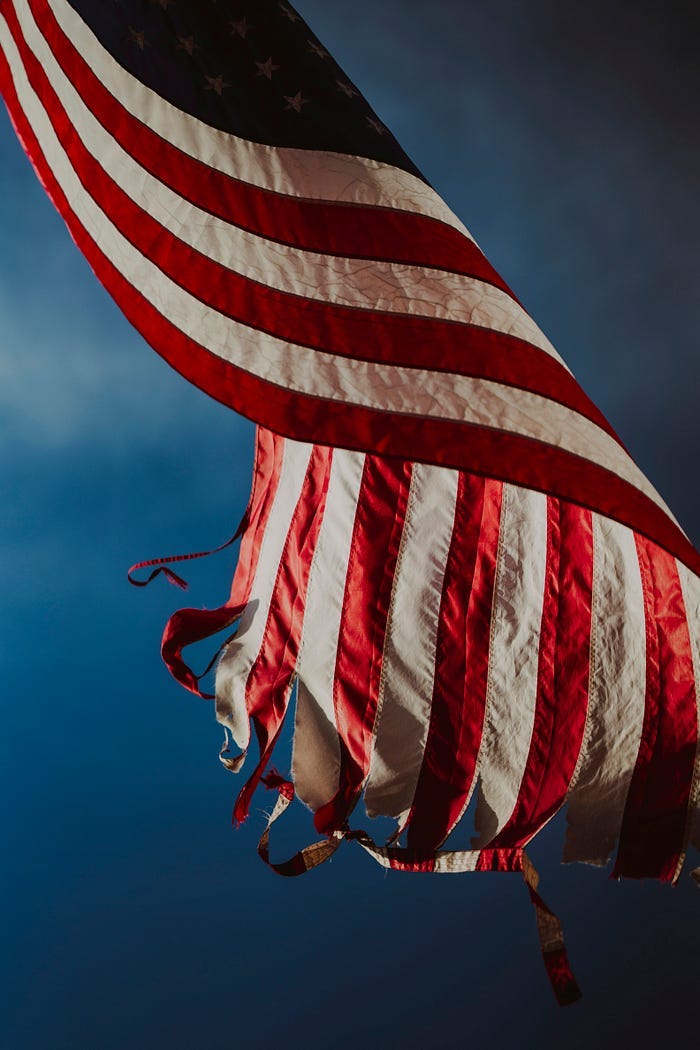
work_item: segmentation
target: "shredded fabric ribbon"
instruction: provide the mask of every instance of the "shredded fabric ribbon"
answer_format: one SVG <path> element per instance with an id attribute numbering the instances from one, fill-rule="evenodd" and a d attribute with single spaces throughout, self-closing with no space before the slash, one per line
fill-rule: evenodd
<path id="1" fill-rule="evenodd" d="M 202 692 L 198 684 L 212 670 L 222 650 L 230 639 L 225 639 L 213 656 L 203 672 L 197 674 L 183 661 L 182 652 L 187 646 L 206 639 L 233 625 L 240 616 L 245 606 L 235 601 L 231 595 L 226 603 L 217 609 L 209 610 L 184 608 L 174 613 L 166 624 L 161 643 L 161 656 L 173 677 L 190 692 L 203 699 L 214 699 L 214 694 Z M 168 566 L 174 564 L 201 559 L 221 552 L 232 546 L 243 534 L 248 524 L 250 510 L 249 506 L 233 536 L 214 549 L 192 553 L 167 556 L 143 561 L 131 566 L 127 574 L 128 581 L 135 587 L 146 587 L 162 573 L 171 584 L 188 591 L 188 583 Z M 154 569 L 145 580 L 135 578 L 135 572 L 149 568 Z"/>
<path id="2" fill-rule="evenodd" d="M 247 749 L 233 757 L 228 757 L 230 754 L 230 741 L 228 729 L 224 728 L 224 740 L 221 748 L 219 752 L 219 759 L 222 765 L 230 772 L 237 774 L 241 769 L 247 757 Z"/>
<path id="3" fill-rule="evenodd" d="M 182 650 L 190 645 L 208 638 L 233 625 L 243 612 L 244 607 L 230 600 L 215 610 L 206 610 L 186 608 L 179 610 L 171 616 L 166 624 L 161 643 L 161 651 L 162 657 L 170 672 L 177 681 L 196 696 L 208 700 L 215 699 L 214 694 L 202 692 L 199 683 L 213 667 L 229 639 L 223 641 L 203 672 L 197 676 L 182 658 Z"/>
<path id="4" fill-rule="evenodd" d="M 201 559 L 221 552 L 230 547 L 242 534 L 246 526 L 247 517 L 245 515 L 235 534 L 222 544 L 211 550 L 184 554 L 172 555 L 142 561 L 131 566 L 127 573 L 127 578 L 132 585 L 138 587 L 146 587 L 161 574 L 165 575 L 169 582 L 183 590 L 188 590 L 189 586 L 185 580 L 168 567 L 169 565 Z M 155 567 L 148 577 L 143 580 L 136 579 L 134 575 L 137 571 Z"/>
<path id="5" fill-rule="evenodd" d="M 540 944 L 545 969 L 558 1005 L 570 1005 L 582 997 L 569 962 L 561 923 L 538 893 L 539 875 L 523 849 L 439 850 L 424 854 L 399 846 L 378 846 L 365 831 L 346 828 L 334 831 L 329 837 L 305 847 L 284 862 L 273 862 L 270 857 L 269 841 L 272 826 L 286 811 L 294 799 L 295 791 L 291 782 L 273 770 L 260 778 L 265 788 L 278 791 L 278 798 L 258 845 L 258 853 L 265 864 L 278 874 L 285 877 L 298 877 L 329 860 L 343 841 L 358 842 L 369 855 L 385 868 L 414 873 L 458 873 L 471 871 L 514 872 L 522 875 L 535 911 Z"/>

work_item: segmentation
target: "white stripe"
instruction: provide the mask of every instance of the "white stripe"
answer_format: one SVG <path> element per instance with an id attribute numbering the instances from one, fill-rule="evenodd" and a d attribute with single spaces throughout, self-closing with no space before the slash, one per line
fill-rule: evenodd
<path id="1" fill-rule="evenodd" d="M 681 563 L 677 562 L 690 637 L 696 694 L 698 726 L 700 727 L 700 579 Z M 696 849 L 700 849 L 700 731 L 689 804 L 689 841 Z"/>
<path id="2" fill-rule="evenodd" d="M 171 105 L 132 76 L 104 49 L 96 37 L 66 0 L 51 0 L 50 4 L 62 29 L 111 94 L 136 118 L 184 153 L 219 171 L 255 186 L 289 196 L 318 200 L 346 202 L 419 213 L 436 219 L 471 237 L 463 224 L 432 189 L 415 176 L 391 165 L 338 153 L 274 147 L 253 143 L 211 127 Z"/>
<path id="3" fill-rule="evenodd" d="M 547 556 L 547 497 L 522 488 L 506 485 L 503 489 L 503 503 L 491 629 L 485 722 L 477 763 L 477 772 L 480 776 L 478 803 L 475 819 L 475 846 L 485 847 L 509 820 L 516 804 L 528 758 L 535 717 L 538 680 L 539 645 L 545 588 Z"/>
<path id="4" fill-rule="evenodd" d="M 216 678 L 216 719 L 228 728 L 239 748 L 244 751 L 249 744 L 250 732 L 246 700 L 248 678 L 262 644 L 273 592 L 290 524 L 301 493 L 312 449 L 311 445 L 285 440 L 283 452 L 283 461 L 278 486 L 269 520 L 263 538 L 256 572 L 249 600 L 234 639 L 227 647 L 219 663 Z"/>
<path id="5" fill-rule="evenodd" d="M 453 530 L 459 476 L 457 471 L 416 464 L 413 471 L 405 524 L 395 573 L 384 647 L 379 697 L 365 798 L 368 816 L 391 816 L 403 824 L 410 810 L 418 782 L 429 728 L 435 670 L 436 651 L 443 584 Z"/>
<path id="6" fill-rule="evenodd" d="M 132 247 L 85 192 L 60 145 L 44 111 L 29 84 L 4 19 L 0 18 L 0 35 L 15 81 L 16 89 L 51 168 L 61 184 L 73 212 L 103 253 L 158 311 L 179 330 L 226 361 L 266 381 L 295 392 L 393 414 L 408 414 L 487 426 L 548 443 L 602 466 L 638 488 L 675 520 L 649 482 L 612 437 L 579 414 L 545 398 L 490 381 L 340 358 L 285 342 L 228 319 L 182 290 L 152 263 Z"/>
<path id="7" fill-rule="evenodd" d="M 318 539 L 307 592 L 302 639 L 297 665 L 298 689 L 292 767 L 296 789 L 300 799 L 314 811 L 329 801 L 337 791 L 340 756 L 334 700 L 336 660 L 355 517 L 365 459 L 363 454 L 334 450 L 325 511 Z"/>
<path id="8" fill-rule="evenodd" d="M 480 859 L 480 852 L 475 850 L 473 851 L 441 851 L 436 856 L 433 871 L 437 874 L 442 873 L 449 874 L 456 873 L 473 872 L 477 870 L 477 866 Z"/>
<path id="9" fill-rule="evenodd" d="M 643 591 L 634 535 L 631 530 L 595 513 L 593 519 L 594 546 L 590 672 L 587 720 L 580 758 L 568 795 L 568 826 L 564 860 L 603 865 L 609 860 L 620 831 L 628 792 L 640 744 L 645 708 L 646 674 L 646 632 Z"/>
<path id="10" fill-rule="evenodd" d="M 305 251 L 265 239 L 217 218 L 191 204 L 138 165 L 96 119 L 61 68 L 28 9 L 18 9 L 18 18 L 27 44 L 46 73 L 80 139 L 96 161 L 132 201 L 178 239 L 215 262 L 244 277 L 288 294 L 353 308 L 456 321 L 493 330 L 527 341 L 562 362 L 555 350 L 525 311 L 506 292 L 482 281 L 429 268 L 345 258 Z"/>

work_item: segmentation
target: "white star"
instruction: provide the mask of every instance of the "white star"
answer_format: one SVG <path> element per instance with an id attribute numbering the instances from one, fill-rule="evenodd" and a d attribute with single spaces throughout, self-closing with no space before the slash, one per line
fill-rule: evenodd
<path id="1" fill-rule="evenodd" d="M 315 54 L 319 57 L 323 59 L 330 57 L 329 52 L 316 41 L 308 40 L 309 47 L 309 51 Z"/>
<path id="2" fill-rule="evenodd" d="M 300 21 L 300 17 L 290 8 L 285 4 L 280 3 L 279 6 L 281 11 L 283 15 L 293 22 Z"/>
<path id="3" fill-rule="evenodd" d="M 258 76 L 264 76 L 271 81 L 273 73 L 281 68 L 274 64 L 271 56 L 265 63 L 256 62 L 256 66 L 258 67 Z"/>
<path id="4" fill-rule="evenodd" d="M 199 47 L 192 35 L 188 37 L 178 37 L 177 50 L 183 50 L 191 56 Z"/>
<path id="5" fill-rule="evenodd" d="M 240 21 L 232 21 L 230 23 L 233 35 L 237 35 L 244 39 L 246 39 L 248 33 L 253 26 L 247 22 L 247 18 L 244 16 Z"/>
<path id="6" fill-rule="evenodd" d="M 213 91 L 220 96 L 222 96 L 225 89 L 229 88 L 232 86 L 224 80 L 224 77 L 221 73 L 219 76 L 215 77 L 206 76 L 207 83 L 206 90 Z"/>
<path id="7" fill-rule="evenodd" d="M 366 119 L 368 124 L 372 128 L 380 135 L 385 135 L 387 130 L 385 127 L 380 121 L 374 118 L 368 116 Z"/>
<path id="8" fill-rule="evenodd" d="M 302 97 L 301 90 L 294 96 L 284 96 L 287 103 L 288 103 L 284 110 L 293 110 L 298 113 L 300 113 L 303 105 L 308 104 L 309 100 Z"/>
<path id="9" fill-rule="evenodd" d="M 129 41 L 137 46 L 142 52 L 147 45 L 145 34 L 143 31 L 139 31 L 130 26 L 129 29 Z"/>
<path id="10" fill-rule="evenodd" d="M 337 88 L 342 92 L 349 98 L 351 98 L 359 95 L 359 92 L 349 83 L 344 81 L 336 80 Z"/>

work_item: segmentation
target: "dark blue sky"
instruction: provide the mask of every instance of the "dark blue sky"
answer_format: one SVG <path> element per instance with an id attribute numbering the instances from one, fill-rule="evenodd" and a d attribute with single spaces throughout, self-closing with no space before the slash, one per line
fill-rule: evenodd
<path id="1" fill-rule="evenodd" d="M 4 1050 L 218 1050 L 230 1047 L 302 1047 L 314 1032 L 322 1046 L 431 1048 L 476 1045 L 533 1047 L 650 1046 L 696 1034 L 698 894 L 686 877 L 675 891 L 652 884 L 612 884 L 603 871 L 558 867 L 559 827 L 555 822 L 532 851 L 543 875 L 543 893 L 561 915 L 585 1000 L 566 1012 L 555 1007 L 538 956 L 533 916 L 518 878 L 388 876 L 351 846 L 306 879 L 287 883 L 268 872 L 254 854 L 265 796 L 242 832 L 230 830 L 230 808 L 238 785 L 215 760 L 221 737 L 211 710 L 171 684 L 157 655 L 162 622 L 182 597 L 159 583 L 144 593 L 127 587 L 124 568 L 141 557 L 214 545 L 233 531 L 248 493 L 253 428 L 187 385 L 141 343 L 92 276 L 36 182 L 2 113 L 0 127 L 0 547 L 4 597 L 0 611 L 4 725 L 0 747 L 4 840 L 1 868 L 0 1045 Z M 301 0 L 296 4 L 435 186 L 454 207 L 614 425 L 696 542 L 700 537 L 697 315 L 700 262 L 697 19 L 683 4 L 521 2 Z M 224 555 L 189 572 L 194 604 L 215 604 L 227 591 L 234 555 Z M 279 850 L 307 840 L 311 823 L 302 811 L 279 834 Z"/>

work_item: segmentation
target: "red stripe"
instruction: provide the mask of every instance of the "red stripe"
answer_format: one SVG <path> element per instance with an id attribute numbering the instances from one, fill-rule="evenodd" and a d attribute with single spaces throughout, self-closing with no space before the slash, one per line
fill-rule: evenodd
<path id="1" fill-rule="evenodd" d="M 252 489 L 244 520 L 246 524 L 242 537 L 238 561 L 232 582 L 231 601 L 239 606 L 248 602 L 256 572 L 263 539 L 267 528 L 278 489 L 284 454 L 284 439 L 261 427 L 257 427 Z"/>
<path id="2" fill-rule="evenodd" d="M 341 752 L 339 786 L 336 796 L 315 814 L 316 829 L 327 834 L 343 826 L 353 807 L 368 773 L 372 739 L 377 709 L 387 617 L 406 510 L 413 463 L 369 456 L 365 462 L 353 532 L 339 636 L 334 695 L 335 713 Z"/>
<path id="3" fill-rule="evenodd" d="M 42 68 L 25 42 L 15 15 L 8 8 L 8 23 L 32 84 L 84 188 L 125 237 L 142 254 L 179 286 L 226 317 L 291 343 L 349 358 L 472 376 L 511 385 L 553 400 L 585 416 L 618 440 L 612 428 L 565 367 L 547 353 L 521 339 L 483 327 L 463 323 L 328 304 L 315 299 L 285 293 L 231 271 L 174 236 L 134 202 L 106 172 L 84 146 Z"/>
<path id="4" fill-rule="evenodd" d="M 446 569 L 439 620 L 431 717 L 423 762 L 412 809 L 408 819 L 408 847 L 420 852 L 437 848 L 449 834 L 461 816 L 471 792 L 483 726 L 487 689 L 490 625 L 495 581 L 502 498 L 502 484 L 460 473 L 454 529 Z"/>
<path id="5" fill-rule="evenodd" d="M 63 32 L 46 0 L 30 0 L 30 7 L 59 64 L 105 128 L 150 173 L 197 206 L 244 229 L 276 241 L 314 251 L 350 257 L 379 259 L 428 266 L 473 276 L 511 292 L 476 245 L 456 229 L 426 216 L 363 205 L 303 200 L 255 187 L 218 171 L 180 151 L 132 116 L 107 90 Z"/>
<path id="6" fill-rule="evenodd" d="M 257 768 L 242 790 L 236 803 L 234 815 L 237 822 L 245 821 L 253 793 L 265 771 L 288 707 L 292 679 L 298 657 L 309 576 L 325 507 L 333 450 L 314 445 L 301 492 L 289 528 L 275 583 L 261 646 L 246 683 L 246 705 L 255 727 L 261 755 Z"/>
<path id="7" fill-rule="evenodd" d="M 644 594 L 647 641 L 647 683 L 641 744 L 628 796 L 614 872 L 614 877 L 655 878 L 670 882 L 674 879 L 683 848 L 688 807 L 693 776 L 698 733 L 697 710 L 691 643 L 679 575 L 674 559 L 642 538 L 636 537 Z"/>
<path id="8" fill-rule="evenodd" d="M 700 575 L 700 556 L 669 516 L 648 497 L 607 470 L 563 450 L 521 436 L 454 421 L 394 414 L 320 398 L 303 396 L 260 379 L 220 359 L 167 322 L 137 290 L 132 287 L 100 251 L 73 214 L 20 107 L 6 60 L 0 55 L 0 86 L 17 133 L 47 192 L 94 271 L 125 314 L 154 349 L 179 372 L 211 396 L 268 428 L 302 441 L 312 439 L 321 443 L 404 458 L 419 449 L 421 461 L 465 470 L 555 495 L 606 515 L 646 535 L 684 562 L 695 573 Z"/>
<path id="9" fill-rule="evenodd" d="M 588 512 L 550 498 L 548 502 L 548 532 L 545 592 L 540 635 L 536 710 L 529 753 L 517 801 L 510 819 L 491 844 L 494 848 L 523 847 L 556 812 L 564 802 L 577 762 L 584 734 L 588 701 L 592 599 L 593 551 L 592 515 Z"/>

